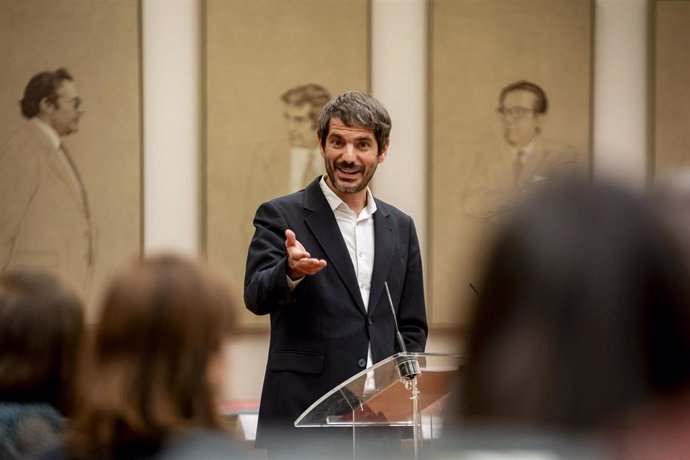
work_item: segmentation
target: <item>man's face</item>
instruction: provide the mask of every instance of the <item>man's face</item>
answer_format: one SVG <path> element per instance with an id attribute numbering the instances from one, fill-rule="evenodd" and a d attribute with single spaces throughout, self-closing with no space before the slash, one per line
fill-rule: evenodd
<path id="1" fill-rule="evenodd" d="M 524 90 L 515 90 L 507 93 L 504 98 L 502 107 L 499 108 L 504 128 L 504 137 L 509 144 L 515 147 L 523 147 L 530 143 L 538 132 L 542 119 L 543 115 L 534 112 L 535 104 L 537 98 L 535 94 L 530 91 Z"/>
<path id="2" fill-rule="evenodd" d="M 338 193 L 349 194 L 360 192 L 365 189 L 373 176 L 378 164 L 383 162 L 387 153 L 387 145 L 379 155 L 377 141 L 372 131 L 362 126 L 347 126 L 338 118 L 332 118 L 329 123 L 329 130 L 325 145 L 321 147 L 321 153 L 325 160 L 325 165 L 329 180 Z"/>
<path id="3" fill-rule="evenodd" d="M 65 79 L 61 84 L 57 91 L 57 99 L 56 104 L 51 106 L 51 110 L 49 114 L 49 120 L 50 124 L 57 132 L 61 136 L 68 135 L 77 131 L 80 118 L 84 112 L 80 110 L 81 100 L 73 82 Z"/>
<path id="4" fill-rule="evenodd" d="M 307 103 L 302 105 L 285 104 L 284 116 L 291 146 L 293 147 L 316 148 L 318 143 L 315 126 L 310 114 L 311 109 L 311 105 Z"/>

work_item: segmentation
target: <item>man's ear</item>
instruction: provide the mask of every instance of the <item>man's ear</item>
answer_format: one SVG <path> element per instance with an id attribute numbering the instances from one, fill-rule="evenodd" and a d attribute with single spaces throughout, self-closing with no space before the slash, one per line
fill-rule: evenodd
<path id="1" fill-rule="evenodd" d="M 382 164 L 385 159 L 387 155 L 388 149 L 390 144 L 389 140 L 384 147 L 378 155 L 377 158 L 379 165 L 381 162 Z"/>
<path id="2" fill-rule="evenodd" d="M 535 113 L 534 115 L 535 119 L 535 123 L 537 127 L 541 127 L 541 126 L 545 120 L 546 116 L 546 114 L 544 113 Z"/>
<path id="3" fill-rule="evenodd" d="M 323 144 L 321 141 L 321 137 L 319 137 L 317 136 L 319 148 L 320 154 L 321 152 L 321 156 L 325 158 L 325 153 L 324 149 Z"/>
<path id="4" fill-rule="evenodd" d="M 50 101 L 48 97 L 43 97 L 39 103 L 39 112 L 48 114 L 54 112 L 56 109 L 56 104 Z"/>

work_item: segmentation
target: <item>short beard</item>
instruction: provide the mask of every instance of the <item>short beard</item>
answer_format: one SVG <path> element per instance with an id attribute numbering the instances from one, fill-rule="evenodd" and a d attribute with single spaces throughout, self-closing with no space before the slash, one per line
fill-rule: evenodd
<path id="1" fill-rule="evenodd" d="M 336 190 L 342 193 L 352 194 L 353 193 L 357 193 L 363 190 L 367 187 L 377 168 L 377 164 L 375 164 L 370 172 L 367 176 L 363 175 L 362 177 L 362 181 L 358 184 L 350 186 L 344 185 L 337 181 L 335 176 L 334 169 L 327 160 L 325 165 L 328 177 L 331 183 Z M 367 171 L 365 167 L 365 175 Z"/>

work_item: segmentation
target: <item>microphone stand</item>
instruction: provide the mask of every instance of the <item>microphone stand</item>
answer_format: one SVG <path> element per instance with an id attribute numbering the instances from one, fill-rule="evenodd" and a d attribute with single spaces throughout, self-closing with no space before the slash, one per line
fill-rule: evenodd
<path id="1" fill-rule="evenodd" d="M 398 374 L 403 382 L 412 380 L 421 373 L 418 362 L 417 362 L 416 358 L 408 356 L 401 356 L 396 359 Z M 399 330 L 397 319 L 389 288 L 387 282 L 384 282 L 384 285 L 388 300 L 390 306 L 394 321 L 396 337 L 398 345 L 402 354 L 407 355 L 407 349 L 402 336 Z"/>
<path id="2" fill-rule="evenodd" d="M 409 355 L 403 338 L 399 330 L 397 319 L 389 288 L 387 282 L 383 282 L 394 321 L 397 342 L 401 352 L 401 356 L 396 357 L 396 367 L 401 381 L 407 390 L 411 390 L 412 394 L 413 426 L 414 454 L 415 459 L 420 459 L 421 429 L 421 417 L 419 403 L 419 390 L 417 384 L 417 376 L 421 375 L 421 371 L 417 359 L 413 356 Z"/>

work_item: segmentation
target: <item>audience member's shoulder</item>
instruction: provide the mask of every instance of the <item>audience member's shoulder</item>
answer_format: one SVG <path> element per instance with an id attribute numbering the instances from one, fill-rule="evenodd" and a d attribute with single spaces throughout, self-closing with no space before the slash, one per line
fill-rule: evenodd
<path id="1" fill-rule="evenodd" d="M 63 424 L 62 416 L 51 406 L 44 404 L 29 403 L 25 404 L 15 403 L 0 403 L 0 458 L 33 458 L 57 445 L 59 441 L 59 437 Z"/>
<path id="2" fill-rule="evenodd" d="M 582 433 L 518 429 L 514 427 L 506 427 L 494 426 L 493 428 L 483 429 L 464 427 L 458 430 L 456 427 L 438 443 L 435 460 L 444 460 L 527 459 L 534 460 L 609 460 L 611 451 L 607 443 L 593 435 L 587 435 Z"/>
<path id="3" fill-rule="evenodd" d="M 64 445 L 60 445 L 48 450 L 40 456 L 38 458 L 41 460 L 66 460 L 66 457 L 64 453 Z"/>
<path id="4" fill-rule="evenodd" d="M 192 460 L 196 459 L 213 460 L 226 460 L 245 459 L 249 458 L 248 452 L 244 449 L 236 444 L 229 436 L 221 432 L 209 430 L 198 430 L 178 435 L 172 439 L 160 454 L 159 460 Z"/>

